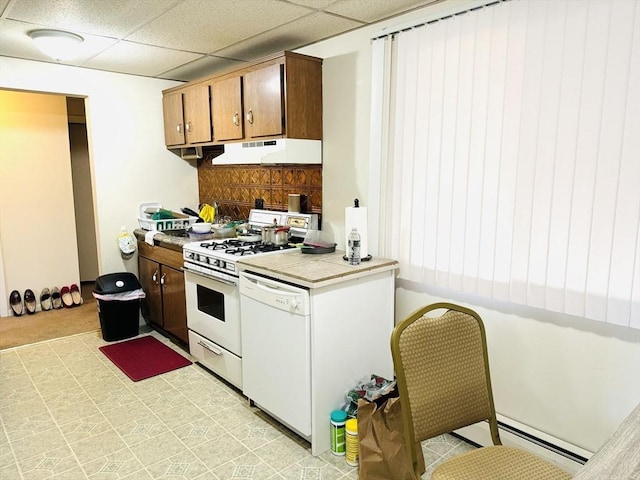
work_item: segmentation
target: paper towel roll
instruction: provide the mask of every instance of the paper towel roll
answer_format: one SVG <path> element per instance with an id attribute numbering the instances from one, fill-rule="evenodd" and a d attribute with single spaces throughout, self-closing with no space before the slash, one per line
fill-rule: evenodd
<path id="1" fill-rule="evenodd" d="M 369 255 L 368 246 L 367 211 L 367 207 L 347 207 L 345 210 L 345 249 L 348 245 L 348 236 L 352 229 L 356 228 L 361 238 L 361 245 L 360 254 L 361 258 L 365 258 Z"/>

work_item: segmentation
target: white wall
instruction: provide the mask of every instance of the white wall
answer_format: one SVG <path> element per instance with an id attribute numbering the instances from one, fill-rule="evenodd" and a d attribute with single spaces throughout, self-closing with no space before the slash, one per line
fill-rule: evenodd
<path id="1" fill-rule="evenodd" d="M 448 298 L 478 311 L 486 323 L 497 411 L 501 414 L 590 451 L 596 450 L 640 400 L 640 331 L 506 304 L 488 303 L 482 299 L 466 297 L 454 292 L 433 291 L 429 286 L 399 283 L 396 295 L 396 321 L 401 320 L 418 307 Z M 352 204 L 353 198 L 359 197 L 363 206 L 368 204 L 368 180 L 371 71 L 370 54 L 370 37 L 384 28 L 408 24 L 441 16 L 442 12 L 479 2 L 459 1 L 435 5 L 394 19 L 303 48 L 298 52 L 323 58 L 324 133 L 323 196 L 323 230 L 333 231 L 339 248 L 344 248 L 344 208 Z"/>
<path id="2" fill-rule="evenodd" d="M 75 238 L 76 234 L 66 102 L 65 96 L 37 94 L 0 90 L 0 244 L 4 262 L 4 273 L 8 291 L 17 290 L 22 296 L 26 289 L 32 289 L 38 298 L 41 288 L 68 285 L 78 282 L 78 257 Z M 1 310 L 2 315 L 7 315 L 7 310 Z"/>
<path id="3" fill-rule="evenodd" d="M 100 274 L 122 271 L 137 272 L 136 256 L 129 260 L 122 260 L 116 241 L 122 224 L 131 231 L 137 227 L 137 208 L 140 202 L 159 201 L 167 208 L 176 209 L 187 206 L 194 208 L 198 205 L 197 171 L 195 164 L 186 162 L 165 149 L 164 143 L 162 105 L 162 90 L 179 84 L 175 82 L 39 62 L 0 57 L 0 88 L 56 93 L 88 97 L 86 104 L 87 130 L 94 197 Z M 8 255 L 25 255 L 26 252 L 5 252 L 5 262 Z M 25 155 L 29 155 L 29 146 L 25 144 Z M 55 204 L 50 208 L 55 211 Z"/>

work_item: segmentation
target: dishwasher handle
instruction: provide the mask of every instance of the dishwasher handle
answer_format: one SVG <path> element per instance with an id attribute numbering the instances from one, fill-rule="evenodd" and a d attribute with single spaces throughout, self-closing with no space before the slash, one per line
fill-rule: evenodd
<path id="1" fill-rule="evenodd" d="M 308 315 L 310 311 L 309 297 L 309 293 L 306 289 L 292 285 L 286 284 L 270 278 L 263 278 L 247 273 L 242 272 L 240 279 L 240 291 L 241 297 L 248 297 L 275 308 L 300 315 Z"/>
<path id="2" fill-rule="evenodd" d="M 268 293 L 273 294 L 282 295 L 295 296 L 299 294 L 298 292 L 290 291 L 285 288 L 278 285 L 272 284 L 267 284 L 257 279 L 251 278 L 246 278 L 258 288 Z"/>

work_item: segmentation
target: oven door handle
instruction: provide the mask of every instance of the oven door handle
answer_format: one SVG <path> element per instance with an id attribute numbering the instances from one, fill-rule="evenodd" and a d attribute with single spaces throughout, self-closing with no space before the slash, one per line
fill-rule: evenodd
<path id="1" fill-rule="evenodd" d="M 221 278 L 215 275 L 202 272 L 191 268 L 187 264 L 183 265 L 183 269 L 188 271 L 196 275 L 202 276 L 226 285 L 233 286 L 233 287 L 237 286 L 237 282 Z"/>
<path id="2" fill-rule="evenodd" d="M 198 344 L 199 345 L 203 347 L 205 349 L 214 354 L 219 356 L 223 354 L 222 350 L 218 349 L 207 344 L 202 341 L 199 341 Z"/>

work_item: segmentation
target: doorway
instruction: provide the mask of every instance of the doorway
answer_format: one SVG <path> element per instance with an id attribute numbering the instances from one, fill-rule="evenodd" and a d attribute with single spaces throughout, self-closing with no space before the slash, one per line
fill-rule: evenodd
<path id="1" fill-rule="evenodd" d="M 99 274 L 93 194 L 86 124 L 85 103 L 85 98 L 77 97 L 66 97 L 69 133 L 70 154 L 77 242 L 80 280 L 83 287 L 83 297 L 89 294 L 95 281 Z"/>
<path id="2" fill-rule="evenodd" d="M 88 146 L 84 98 L 71 100 L 69 112 L 66 95 L 0 89 L 0 135 L 2 142 L 0 153 L 0 286 L 0 316 L 12 316 L 8 301 L 9 291 L 32 289 L 38 300 L 43 287 L 62 286 L 84 281 L 93 282 L 97 276 L 98 255 L 91 172 Z"/>

